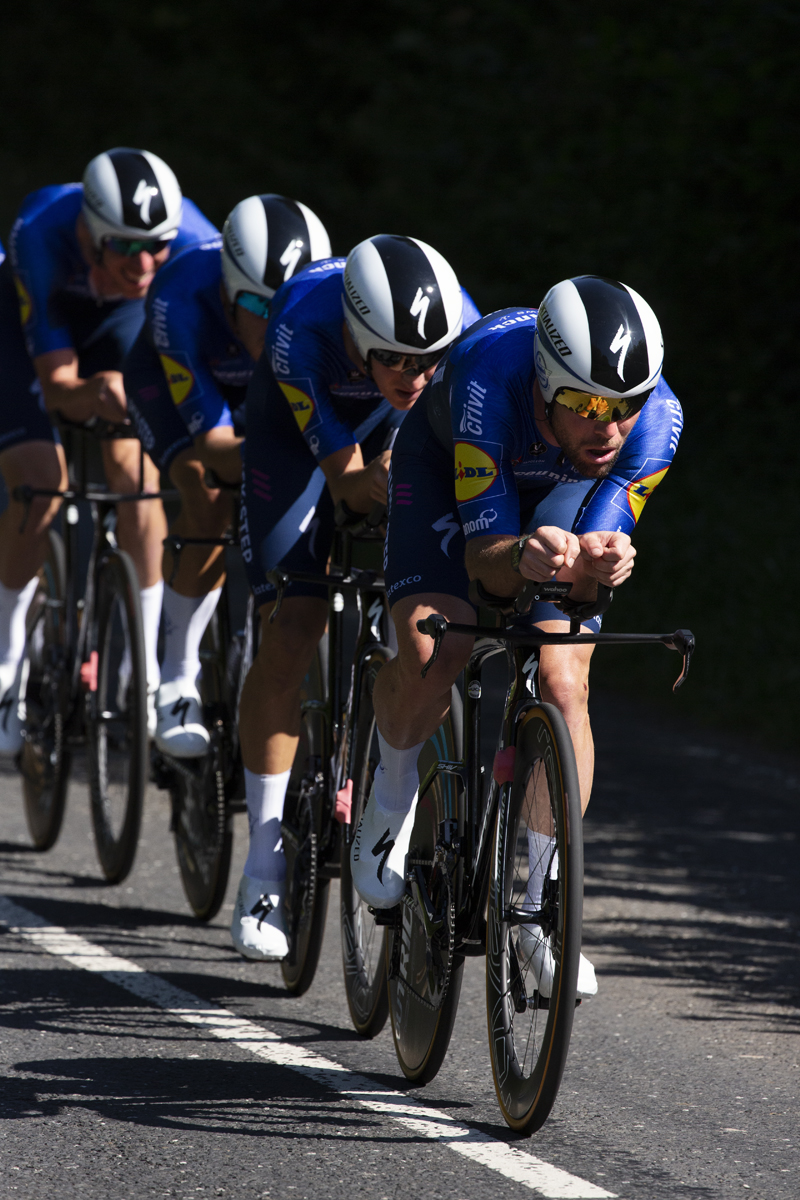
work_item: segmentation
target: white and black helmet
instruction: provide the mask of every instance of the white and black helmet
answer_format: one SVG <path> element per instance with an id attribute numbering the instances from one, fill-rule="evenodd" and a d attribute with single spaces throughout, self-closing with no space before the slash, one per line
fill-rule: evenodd
<path id="1" fill-rule="evenodd" d="M 420 356 L 444 352 L 462 330 L 462 292 L 454 271 L 441 254 L 421 240 L 395 235 L 377 235 L 358 244 L 348 255 L 345 267 L 343 305 L 346 323 L 362 359 L 367 362 L 370 351 L 384 351 Z"/>
<path id="2" fill-rule="evenodd" d="M 148 151 L 121 147 L 104 152 L 91 160 L 83 175 L 83 214 L 95 245 L 100 248 L 105 237 L 119 237 L 133 239 L 171 240 L 177 236 L 182 214 L 182 193 L 174 173 L 162 159 Z"/>
<path id="3" fill-rule="evenodd" d="M 550 289 L 539 307 L 534 345 L 537 378 L 546 404 L 559 403 L 586 418 L 606 422 L 624 420 L 640 410 L 660 379 L 663 361 L 663 339 L 659 323 L 649 304 L 632 288 L 613 280 L 587 275 L 563 281 Z"/>
<path id="4" fill-rule="evenodd" d="M 232 304 L 241 292 L 251 292 L 270 300 L 280 285 L 310 262 L 331 256 L 330 240 L 324 226 L 314 212 L 301 203 L 276 194 L 250 196 L 236 205 L 227 218 L 223 227 L 222 265 L 225 287 Z"/>

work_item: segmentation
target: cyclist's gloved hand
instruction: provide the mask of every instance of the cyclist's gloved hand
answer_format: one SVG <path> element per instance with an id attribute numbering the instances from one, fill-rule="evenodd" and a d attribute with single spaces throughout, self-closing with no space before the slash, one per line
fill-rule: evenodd
<path id="1" fill-rule="evenodd" d="M 636 553 L 629 536 L 621 532 L 597 531 L 580 536 L 580 557 L 586 568 L 589 575 L 601 583 L 613 588 L 625 581 L 631 574 Z"/>
<path id="2" fill-rule="evenodd" d="M 543 582 L 552 579 L 563 566 L 571 568 L 580 555 L 580 541 L 573 533 L 551 526 L 538 528 L 525 544 L 520 560 L 519 572 L 526 578 L 539 582 Z"/>

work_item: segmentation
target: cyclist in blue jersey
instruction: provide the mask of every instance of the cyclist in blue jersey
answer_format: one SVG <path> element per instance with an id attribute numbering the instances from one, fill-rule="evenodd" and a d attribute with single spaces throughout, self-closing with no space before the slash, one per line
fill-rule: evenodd
<path id="1" fill-rule="evenodd" d="M 181 511 L 171 530 L 186 537 L 219 538 L 230 525 L 233 510 L 229 492 L 205 485 L 205 468 L 211 468 L 225 482 L 236 482 L 242 477 L 241 447 L 246 387 L 262 350 L 270 303 L 277 288 L 310 261 L 330 256 L 330 243 L 322 223 L 308 207 L 281 196 L 267 193 L 242 200 L 227 217 L 222 234 L 193 247 L 163 268 L 148 293 L 144 326 L 125 363 L 124 379 L 132 420 L 146 450 L 181 493 Z M 164 588 L 164 653 L 157 707 L 156 745 L 177 758 L 204 755 L 210 746 L 197 689 L 200 641 L 217 604 L 224 579 L 225 561 L 221 547 L 186 546 L 181 555 L 177 571 Z"/>
<path id="2" fill-rule="evenodd" d="M 116 148 L 91 160 L 81 183 L 43 188 L 26 197 L 11 233 L 8 261 L 0 268 L 0 466 L 9 494 L 18 484 L 57 488 L 66 485 L 65 456 L 48 417 L 53 412 L 80 423 L 101 419 L 120 424 L 128 421 L 121 372 L 124 357 L 139 331 L 144 313 L 144 298 L 158 268 L 189 245 L 214 235 L 216 231 L 191 202 L 183 199 L 175 175 L 159 157 L 146 151 Z M 12 502 L 0 522 L 0 627 L 14 624 L 31 599 L 34 577 L 47 552 L 47 531 L 59 504 L 35 500 L 25 526 L 21 506 Z M 160 500 L 119 506 L 117 541 L 132 556 L 140 579 L 150 692 L 158 683 L 156 642 L 161 602 L 160 568 L 161 544 L 166 528 Z M 112 491 L 158 490 L 158 472 L 147 458 L 144 481 L 139 480 L 139 443 L 132 437 L 102 443 L 106 479 Z M 16 711 L 16 666 L 10 662 L 0 677 L 2 701 Z M 0 734 L 0 750 L 16 751 L 22 739 L 16 718 Z"/>
<path id="3" fill-rule="evenodd" d="M 327 587 L 291 583 L 275 623 L 269 624 L 275 594 L 264 573 L 280 564 L 289 570 L 324 574 L 331 546 L 334 504 L 341 499 L 355 512 L 367 513 L 375 502 L 385 502 L 390 449 L 395 431 L 433 373 L 438 360 L 460 331 L 480 316 L 447 262 L 434 249 L 414 239 L 384 235 L 363 241 L 344 259 L 333 258 L 308 266 L 281 287 L 273 300 L 263 354 L 248 389 L 241 534 L 241 546 L 250 584 L 260 608 L 262 641 L 244 686 L 240 708 L 240 732 L 250 829 L 250 848 L 234 909 L 232 936 L 236 948 L 248 958 L 277 959 L 288 952 L 281 911 L 285 871 L 279 826 L 300 727 L 300 688 L 327 622 Z"/>
<path id="4" fill-rule="evenodd" d="M 549 291 L 539 309 L 506 309 L 485 318 L 455 344 L 398 437 L 392 460 L 386 580 L 399 645 L 398 656 L 381 670 L 373 693 L 382 760 L 350 853 L 354 882 L 362 897 L 375 907 L 392 907 L 404 893 L 406 860 L 417 798 L 419 752 L 449 710 L 451 686 L 469 657 L 473 638 L 451 635 L 444 640 L 437 662 L 421 677 L 432 643 L 417 630 L 417 621 L 435 612 L 456 623 L 474 623 L 475 613 L 468 599 L 469 580 L 476 579 L 493 595 L 516 596 L 528 580 L 569 580 L 576 599 L 594 599 L 598 583 L 617 586 L 631 574 L 635 552 L 630 538 L 645 503 L 670 466 L 682 428 L 681 406 L 661 376 L 663 344 L 657 319 L 646 301 L 622 284 L 590 275 L 562 282 Z M 593 785 L 593 745 L 587 705 L 591 646 L 542 647 L 539 680 L 544 699 L 556 704 L 566 719 L 575 747 L 584 811 Z M 540 992 L 550 995 L 553 959 L 537 925 L 521 926 L 520 947 L 532 963 Z M 549 837 L 535 830 L 529 832 L 531 880 L 528 891 L 531 912 L 540 909 L 543 862 L 550 863 Z M 535 604 L 529 618 L 544 630 L 555 631 L 567 617 L 545 602 Z M 579 994 L 590 997 L 597 989 L 592 966 L 582 955 L 578 983 Z M 585 628 L 599 629 L 596 617 Z"/>

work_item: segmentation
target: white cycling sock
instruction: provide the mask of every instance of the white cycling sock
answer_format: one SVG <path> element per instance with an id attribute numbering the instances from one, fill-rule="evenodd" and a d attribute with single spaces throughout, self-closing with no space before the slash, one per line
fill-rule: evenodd
<path id="1" fill-rule="evenodd" d="M 556 839 L 548 835 L 528 829 L 527 833 L 529 857 L 529 877 L 527 887 L 527 898 L 534 911 L 538 911 L 541 906 L 544 881 L 548 874 L 557 871 L 557 853 L 555 849 Z"/>
<path id="2" fill-rule="evenodd" d="M 153 693 L 159 687 L 160 673 L 157 654 L 159 627 L 164 589 L 163 579 L 148 587 L 140 589 L 140 595 L 145 651 L 147 684 L 148 692 Z"/>
<path id="3" fill-rule="evenodd" d="M 375 774 L 374 787 L 375 799 L 384 812 L 404 813 L 409 811 L 419 784 L 417 765 L 423 742 L 405 750 L 399 750 L 389 745 L 378 730 L 378 739 L 380 751 L 380 762 Z"/>
<path id="4" fill-rule="evenodd" d="M 0 697 L 13 683 L 24 651 L 26 634 L 25 623 L 26 615 L 36 589 L 38 576 L 34 576 L 23 588 L 8 588 L 0 582 Z"/>
<path id="5" fill-rule="evenodd" d="M 184 597 L 165 584 L 163 596 L 164 640 L 164 659 L 161 669 L 161 684 L 178 682 L 193 688 L 200 670 L 199 650 L 202 637 L 219 601 L 222 588 L 217 588 L 203 596 L 195 597 Z"/>
<path id="6" fill-rule="evenodd" d="M 279 883 L 285 878 L 286 868 L 280 828 L 290 771 L 272 775 L 262 775 L 254 773 L 245 768 L 246 799 L 250 832 L 249 852 L 244 867 L 244 874 L 254 879 Z"/>

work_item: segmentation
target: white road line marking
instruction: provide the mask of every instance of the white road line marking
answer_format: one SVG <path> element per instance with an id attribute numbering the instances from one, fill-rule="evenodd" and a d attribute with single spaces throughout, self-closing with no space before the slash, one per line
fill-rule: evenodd
<path id="1" fill-rule="evenodd" d="M 446 1112 L 425 1106 L 403 1093 L 386 1090 L 372 1080 L 297 1044 L 284 1041 L 278 1034 L 207 1002 L 91 942 L 51 923 L 0 895 L 0 922 L 15 934 L 76 967 L 97 974 L 139 998 L 162 1009 L 166 1013 L 277 1066 L 291 1069 L 424 1137 L 445 1142 L 451 1150 L 551 1200 L 614 1200 L 614 1194 L 512 1146 L 454 1120 Z"/>

